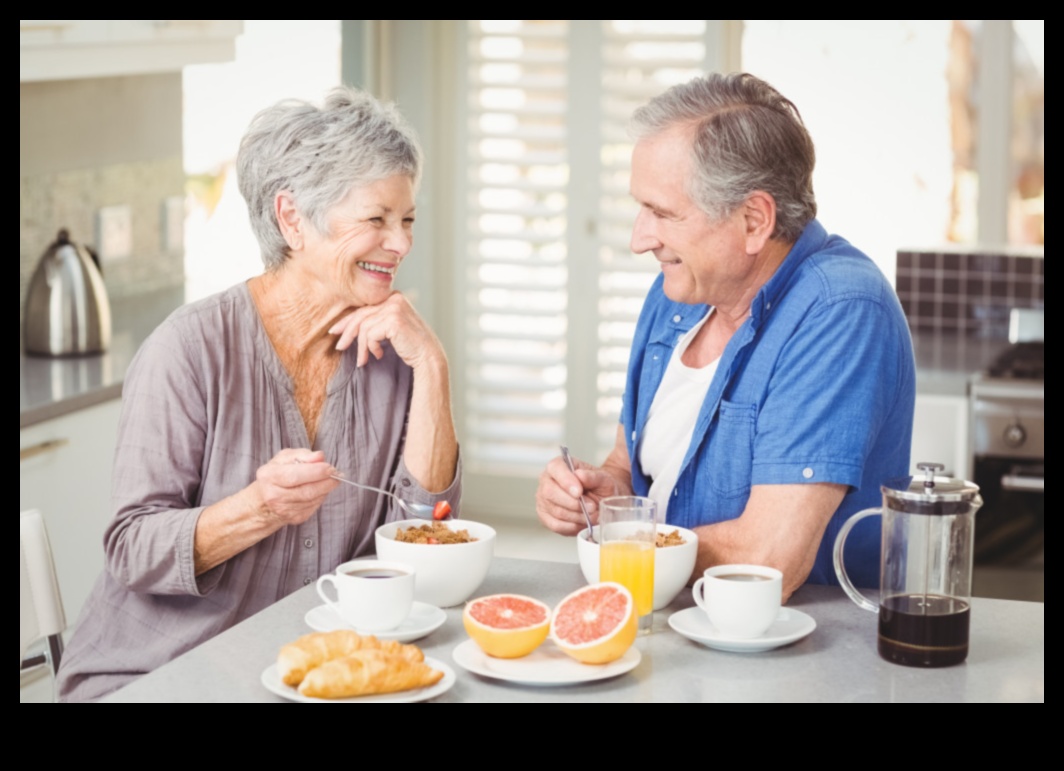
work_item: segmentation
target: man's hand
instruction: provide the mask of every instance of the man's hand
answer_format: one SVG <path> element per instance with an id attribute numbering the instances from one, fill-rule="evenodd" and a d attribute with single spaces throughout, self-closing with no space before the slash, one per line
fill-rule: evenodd
<path id="1" fill-rule="evenodd" d="M 544 526 L 556 533 L 567 535 L 576 535 L 587 526 L 578 500 L 583 497 L 593 522 L 597 523 L 598 504 L 603 498 L 631 494 L 631 472 L 623 430 L 619 426 L 616 445 L 602 466 L 598 467 L 573 458 L 576 473 L 570 472 L 566 463 L 561 457 L 553 459 L 541 475 L 536 496 L 537 515 Z"/>
<path id="2" fill-rule="evenodd" d="M 597 522 L 597 504 L 601 499 L 619 494 L 620 490 L 617 481 L 606 472 L 585 462 L 574 459 L 575 473 L 570 472 L 563 458 L 559 457 L 552 460 L 541 475 L 536 497 L 537 516 L 544 525 L 554 532 L 565 535 L 575 535 L 586 527 L 579 499 L 582 495 L 593 522 Z"/>

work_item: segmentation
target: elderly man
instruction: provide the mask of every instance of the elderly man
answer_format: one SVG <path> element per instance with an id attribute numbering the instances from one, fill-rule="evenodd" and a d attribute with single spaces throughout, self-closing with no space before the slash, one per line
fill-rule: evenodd
<path id="1" fill-rule="evenodd" d="M 578 461 L 575 476 L 556 458 L 541 476 L 536 507 L 541 521 L 554 532 L 573 535 L 583 527 L 578 495 L 592 505 L 613 494 L 648 495 L 658 501 L 660 521 L 694 529 L 700 537 L 696 575 L 713 564 L 746 563 L 774 565 L 783 571 L 785 597 L 805 582 L 834 583 L 831 549 L 838 529 L 853 512 L 878 504 L 880 483 L 908 473 L 915 391 L 911 338 L 895 293 L 870 259 L 817 222 L 812 181 L 814 146 L 795 106 L 768 84 L 748 74 L 711 75 L 672 88 L 635 112 L 631 191 L 640 208 L 630 241 L 634 253 L 652 253 L 662 269 L 646 300 L 634 336 L 617 444 L 601 467 Z M 873 527 L 855 531 L 847 547 L 847 571 L 859 585 L 878 585 L 878 531 Z"/>

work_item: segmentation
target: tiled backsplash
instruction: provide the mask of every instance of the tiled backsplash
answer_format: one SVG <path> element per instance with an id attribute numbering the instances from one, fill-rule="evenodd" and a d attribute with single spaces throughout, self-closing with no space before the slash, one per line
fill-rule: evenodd
<path id="1" fill-rule="evenodd" d="M 1012 308 L 1044 309 L 1044 257 L 985 253 L 937 252 L 909 252 L 898 252 L 896 288 L 913 332 L 932 332 L 956 334 L 983 339 L 1004 339 L 1008 337 L 1009 315 Z"/>
<path id="2" fill-rule="evenodd" d="M 181 157 L 170 159 L 144 161 L 20 178 L 20 320 L 23 316 L 28 285 L 43 252 L 55 240 L 58 229 L 65 226 L 75 242 L 91 245 L 95 242 L 96 212 L 102 206 L 122 203 L 131 206 L 133 227 L 133 256 L 103 264 L 103 273 L 109 296 L 113 299 L 146 292 L 182 283 L 184 278 L 184 257 L 182 249 L 169 250 L 164 247 L 161 236 L 162 203 L 166 198 L 183 195 L 184 178 Z"/>

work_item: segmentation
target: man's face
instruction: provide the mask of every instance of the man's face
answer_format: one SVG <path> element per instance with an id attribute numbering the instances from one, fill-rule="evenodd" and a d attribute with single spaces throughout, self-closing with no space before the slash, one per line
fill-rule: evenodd
<path id="1" fill-rule="evenodd" d="M 684 184 L 691 165 L 691 137 L 689 128 L 673 128 L 638 142 L 633 153 L 630 192 L 640 207 L 632 232 L 631 249 L 636 253 L 652 252 L 660 264 L 664 277 L 664 292 L 669 299 L 690 304 L 707 303 L 715 306 L 728 302 L 751 267 L 746 253 L 745 224 L 742 208 L 718 222 L 712 221 L 687 195 Z"/>

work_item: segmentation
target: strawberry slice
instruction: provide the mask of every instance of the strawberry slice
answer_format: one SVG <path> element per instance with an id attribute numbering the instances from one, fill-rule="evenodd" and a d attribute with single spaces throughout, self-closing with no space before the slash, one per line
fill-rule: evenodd
<path id="1" fill-rule="evenodd" d="M 447 501 L 441 501 L 434 505 L 433 516 L 433 520 L 440 521 L 446 519 L 451 513 L 452 509 L 450 505 Z"/>

